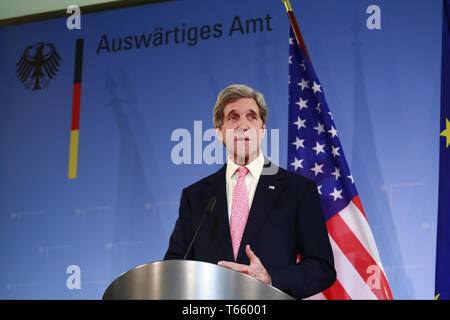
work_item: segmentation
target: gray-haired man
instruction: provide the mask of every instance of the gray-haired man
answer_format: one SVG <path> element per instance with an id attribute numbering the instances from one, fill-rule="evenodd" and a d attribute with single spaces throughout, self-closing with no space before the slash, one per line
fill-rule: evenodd
<path id="1" fill-rule="evenodd" d="M 263 95 L 244 85 L 231 85 L 220 92 L 212 114 L 217 136 L 225 145 L 228 151 L 227 163 L 217 172 L 197 182 L 183 190 L 180 202 L 179 216 L 170 240 L 165 259 L 179 259 L 183 258 L 203 215 L 202 211 L 211 197 L 216 196 L 217 200 L 214 212 L 205 223 L 199 234 L 189 259 L 215 263 L 245 273 L 266 283 L 274 286 L 298 298 L 304 298 L 324 290 L 333 284 L 336 278 L 332 252 L 316 186 L 313 181 L 278 167 L 273 172 L 273 164 L 267 162 L 259 148 L 266 132 L 267 108 Z M 302 260 L 297 261 L 298 254 Z"/>

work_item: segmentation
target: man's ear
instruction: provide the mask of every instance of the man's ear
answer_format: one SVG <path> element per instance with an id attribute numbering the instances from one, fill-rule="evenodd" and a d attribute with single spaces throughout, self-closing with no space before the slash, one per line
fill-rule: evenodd
<path id="1" fill-rule="evenodd" d="M 267 131 L 266 129 L 266 125 L 265 122 L 262 126 L 263 133 L 261 137 L 261 142 L 263 140 L 265 136 Z"/>
<path id="2" fill-rule="evenodd" d="M 220 127 L 216 126 L 215 128 L 215 132 L 219 140 L 223 143 L 223 136 L 222 129 Z"/>

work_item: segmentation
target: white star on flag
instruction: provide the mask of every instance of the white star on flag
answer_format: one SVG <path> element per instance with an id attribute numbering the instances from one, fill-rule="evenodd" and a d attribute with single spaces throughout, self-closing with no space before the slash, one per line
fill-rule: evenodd
<path id="1" fill-rule="evenodd" d="M 325 164 L 318 165 L 316 161 L 314 167 L 309 170 L 313 171 L 315 174 L 316 177 L 318 173 L 322 173 L 322 174 L 324 173 L 322 169 L 322 168 L 324 165 Z"/>
<path id="2" fill-rule="evenodd" d="M 303 159 L 297 160 L 299 159 L 295 158 L 293 163 L 290 164 L 294 166 L 294 171 L 296 171 L 299 167 L 302 168 L 303 168 L 302 163 L 304 161 Z"/>
<path id="3" fill-rule="evenodd" d="M 340 156 L 339 152 L 338 152 L 340 148 L 341 147 L 336 147 L 332 146 L 332 150 L 331 152 L 334 158 L 338 156 Z"/>
<path id="4" fill-rule="evenodd" d="M 297 84 L 301 87 L 302 91 L 306 88 L 309 88 L 309 84 L 308 86 L 309 80 L 305 80 L 303 77 L 300 83 Z"/>
<path id="5" fill-rule="evenodd" d="M 319 136 L 321 134 L 319 133 L 325 132 L 325 130 L 324 125 L 319 122 L 317 126 L 313 128 L 316 130 L 317 130 Z"/>
<path id="6" fill-rule="evenodd" d="M 298 120 L 295 122 L 293 123 L 297 125 L 297 129 L 300 130 L 301 127 L 306 128 L 305 121 L 306 123 L 306 119 L 304 120 L 302 120 L 298 115 Z"/>
<path id="7" fill-rule="evenodd" d="M 297 137 L 296 136 L 296 141 L 292 143 L 296 146 L 296 150 L 298 150 L 299 147 L 305 148 L 304 143 L 305 140 L 304 139 L 300 139 Z"/>
<path id="8" fill-rule="evenodd" d="M 326 144 L 319 144 L 319 142 L 316 142 L 316 146 L 312 148 L 312 149 L 316 151 L 316 155 L 317 155 L 321 152 L 325 153 L 324 149 L 325 145 Z"/>
<path id="9" fill-rule="evenodd" d="M 320 102 L 316 105 L 318 106 L 314 109 L 317 110 L 319 114 L 321 113 Z"/>
<path id="10" fill-rule="evenodd" d="M 333 139 L 336 135 L 337 137 L 337 131 L 334 127 L 333 125 L 330 130 L 327 131 L 330 133 L 331 133 Z"/>
<path id="11" fill-rule="evenodd" d="M 314 95 L 316 92 L 322 92 L 321 89 L 321 85 L 317 84 L 314 80 L 313 83 L 312 90 L 314 91 Z"/>
<path id="12" fill-rule="evenodd" d="M 332 195 L 334 199 L 332 200 L 336 201 L 339 197 L 339 199 L 343 199 L 342 195 L 341 195 L 343 190 L 336 190 L 336 188 L 332 188 L 335 190 L 331 193 L 330 192 L 331 197 Z"/>
<path id="13" fill-rule="evenodd" d="M 337 181 L 341 176 L 340 171 L 340 168 L 335 167 L 335 171 L 330 174 L 333 175 L 334 175 Z"/>
<path id="14" fill-rule="evenodd" d="M 300 110 L 304 108 L 308 108 L 309 107 L 305 104 L 309 101 L 308 100 L 304 100 L 300 97 L 299 101 L 295 103 L 299 106 Z"/>

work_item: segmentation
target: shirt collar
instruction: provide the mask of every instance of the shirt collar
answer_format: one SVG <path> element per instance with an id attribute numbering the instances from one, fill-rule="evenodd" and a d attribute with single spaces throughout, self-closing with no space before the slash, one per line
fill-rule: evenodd
<path id="1" fill-rule="evenodd" d="M 245 166 L 249 171 L 252 175 L 253 177 L 258 178 L 261 174 L 264 164 L 264 157 L 262 153 L 263 152 L 260 152 L 257 158 L 256 158 L 251 162 Z M 228 157 L 227 159 L 226 176 L 226 181 L 228 182 L 235 173 L 237 169 L 241 167 L 242 166 L 237 165 L 233 160 Z"/>

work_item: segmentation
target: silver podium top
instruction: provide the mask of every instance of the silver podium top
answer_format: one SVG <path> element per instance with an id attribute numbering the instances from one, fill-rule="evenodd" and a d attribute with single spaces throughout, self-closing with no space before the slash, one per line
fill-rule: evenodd
<path id="1" fill-rule="evenodd" d="M 110 284 L 103 295 L 103 299 L 137 299 L 160 300 L 168 299 L 179 300 L 272 300 L 290 300 L 294 298 L 277 289 L 247 275 L 210 263 L 187 260 L 168 260 L 154 262 L 138 266 L 121 275 Z"/>

